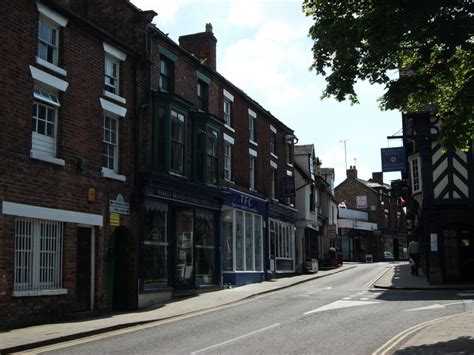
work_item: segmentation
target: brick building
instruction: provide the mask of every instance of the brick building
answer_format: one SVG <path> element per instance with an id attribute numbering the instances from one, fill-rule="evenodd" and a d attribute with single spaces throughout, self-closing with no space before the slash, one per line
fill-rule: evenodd
<path id="1" fill-rule="evenodd" d="M 384 261 L 384 251 L 392 252 L 396 259 L 404 259 L 406 255 L 406 219 L 404 210 L 398 203 L 397 196 L 392 195 L 392 186 L 383 183 L 383 173 L 373 173 L 373 177 L 368 181 L 358 178 L 356 166 L 351 166 L 347 171 L 347 178 L 335 188 L 335 197 L 339 204 L 343 203 L 344 208 L 339 208 L 338 228 L 341 235 L 342 249 L 344 260 L 365 260 L 365 255 L 371 255 L 374 261 Z"/>
<path id="2" fill-rule="evenodd" d="M 3 34 L 0 46 L 2 53 L 0 103 L 3 126 L 0 135 L 0 312 L 2 316 L 2 328 L 53 320 L 73 312 L 130 308 L 137 302 L 124 291 L 132 286 L 136 271 L 135 235 L 132 228 L 134 213 L 127 207 L 132 197 L 133 175 L 133 119 L 135 111 L 136 56 L 130 47 L 77 15 L 49 1 L 8 0 L 3 3 L 0 25 Z"/>
<path id="3" fill-rule="evenodd" d="M 218 288 L 224 283 L 239 284 L 260 281 L 271 275 L 293 273 L 295 269 L 294 229 L 295 219 L 293 178 L 293 131 L 216 71 L 216 39 L 209 23 L 204 32 L 181 37 L 179 45 L 150 23 L 156 12 L 140 10 L 128 1 L 46 0 L 40 2 L 7 0 L 0 25 L 7 36 L 0 44 L 7 62 L 0 70 L 7 84 L 0 89 L 0 111 L 8 119 L 1 133 L 0 198 L 2 208 L 0 216 L 0 310 L 10 320 L 1 326 L 9 327 L 48 321 L 74 312 L 120 310 L 145 306 L 178 294 Z"/>

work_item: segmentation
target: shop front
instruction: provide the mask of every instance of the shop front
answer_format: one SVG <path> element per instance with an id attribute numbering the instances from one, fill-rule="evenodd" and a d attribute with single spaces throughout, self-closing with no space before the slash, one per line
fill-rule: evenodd
<path id="1" fill-rule="evenodd" d="M 142 222 L 140 289 L 140 306 L 145 306 L 170 297 L 174 294 L 189 293 L 195 293 L 201 290 L 220 288 L 220 266 L 218 253 L 219 247 L 221 198 L 215 190 L 200 186 L 199 190 L 187 183 L 182 186 L 147 186 L 146 191 Z"/>
<path id="2" fill-rule="evenodd" d="M 296 256 L 295 245 L 295 226 L 297 218 L 297 210 L 293 208 L 271 201 L 268 204 L 267 218 L 268 216 L 268 272 L 272 275 L 282 276 L 282 275 L 295 273 Z"/>
<path id="3" fill-rule="evenodd" d="M 223 284 L 239 285 L 260 282 L 265 279 L 264 264 L 264 218 L 266 211 L 266 200 L 232 189 L 228 188 L 223 189 L 228 196 L 224 203 L 223 210 L 223 241 L 222 254 Z"/>

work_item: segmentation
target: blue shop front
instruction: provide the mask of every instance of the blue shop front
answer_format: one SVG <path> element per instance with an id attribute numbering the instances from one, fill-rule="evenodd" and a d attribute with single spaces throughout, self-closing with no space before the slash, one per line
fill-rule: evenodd
<path id="1" fill-rule="evenodd" d="M 264 230 L 264 224 L 267 206 L 267 201 L 245 193 L 229 188 L 225 188 L 224 191 L 227 195 L 223 208 L 222 217 L 222 239 L 222 271 L 224 284 L 240 285 L 260 282 L 265 280 L 265 264 L 264 257 L 265 253 Z"/>

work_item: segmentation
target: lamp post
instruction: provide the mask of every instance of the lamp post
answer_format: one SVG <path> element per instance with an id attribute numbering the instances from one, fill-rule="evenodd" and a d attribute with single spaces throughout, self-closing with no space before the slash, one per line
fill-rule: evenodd
<path id="1" fill-rule="evenodd" d="M 346 143 L 349 139 L 343 139 L 345 140 L 341 140 L 339 141 L 344 143 L 344 147 L 345 163 L 345 170 L 347 170 L 347 158 Z"/>

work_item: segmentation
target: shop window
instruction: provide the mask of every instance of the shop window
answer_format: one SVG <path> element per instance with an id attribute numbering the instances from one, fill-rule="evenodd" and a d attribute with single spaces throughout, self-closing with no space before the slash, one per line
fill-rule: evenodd
<path id="1" fill-rule="evenodd" d="M 270 244 L 270 248 L 275 248 L 269 253 L 275 256 L 276 268 L 276 272 L 290 272 L 294 271 L 294 226 L 288 223 L 270 219 L 269 222 Z"/>
<path id="2" fill-rule="evenodd" d="M 195 280 L 196 286 L 212 285 L 216 283 L 216 253 L 215 249 L 216 237 L 216 221 L 214 212 L 197 209 L 196 211 L 195 224 L 196 268 L 196 273 Z"/>
<path id="3" fill-rule="evenodd" d="M 262 217 L 258 215 L 238 210 L 225 209 L 223 214 L 224 218 L 224 271 L 263 271 L 262 248 Z M 235 234 L 232 228 L 235 223 Z"/>

